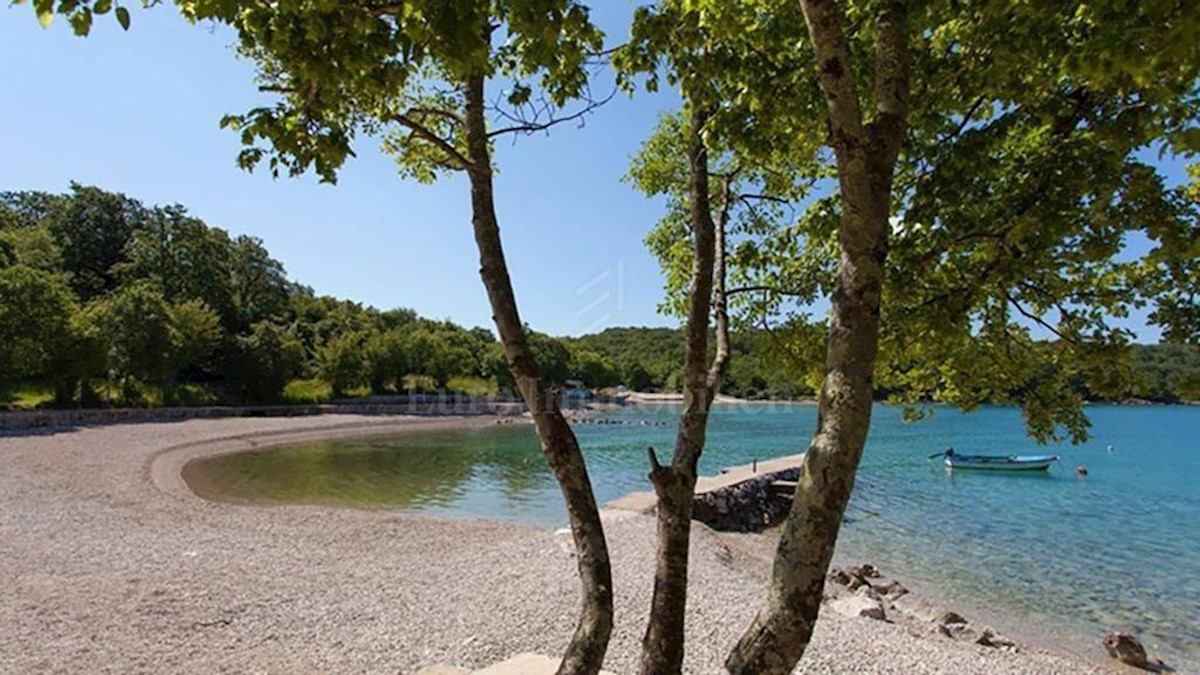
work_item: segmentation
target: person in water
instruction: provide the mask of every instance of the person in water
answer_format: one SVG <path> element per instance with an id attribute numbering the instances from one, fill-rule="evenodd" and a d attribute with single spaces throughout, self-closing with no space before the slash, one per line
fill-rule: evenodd
<path id="1" fill-rule="evenodd" d="M 944 452 L 944 456 L 947 458 L 952 458 L 954 455 L 954 450 L 952 447 L 948 447 Z"/>

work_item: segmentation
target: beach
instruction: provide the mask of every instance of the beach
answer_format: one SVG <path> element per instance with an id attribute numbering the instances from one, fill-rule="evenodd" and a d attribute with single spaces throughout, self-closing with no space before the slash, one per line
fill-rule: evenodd
<path id="1" fill-rule="evenodd" d="M 558 654 L 573 629 L 578 600 L 570 536 L 535 525 L 314 506 L 264 506 L 209 502 L 192 495 L 178 473 L 193 458 L 310 438 L 463 425 L 492 425 L 494 417 L 430 418 L 332 415 L 302 418 L 236 418 L 69 428 L 0 436 L 0 538 L 5 549 L 0 566 L 0 615 L 8 629 L 0 634 L 0 672 L 412 672 L 440 662 L 474 669 L 523 652 Z M 1122 670 L 1022 643 L 1018 652 L 949 639 L 911 622 L 887 622 L 823 611 L 813 642 L 796 673 L 1102 673 Z M 770 540 L 762 535 L 723 535 L 698 524 L 693 531 L 686 673 L 719 673 L 724 657 L 761 603 L 769 572 Z M 605 519 L 613 562 L 617 620 L 605 667 L 615 673 L 634 673 L 652 585 L 655 528 L 651 517 L 621 513 Z M 884 570 L 902 580 L 904 570 Z"/>

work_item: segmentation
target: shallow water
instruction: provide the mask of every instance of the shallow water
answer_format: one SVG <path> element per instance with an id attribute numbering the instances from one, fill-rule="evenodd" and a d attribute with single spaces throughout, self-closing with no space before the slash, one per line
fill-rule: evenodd
<path id="1" fill-rule="evenodd" d="M 1060 632 L 1095 636 L 1107 629 L 1138 633 L 1152 653 L 1175 662 L 1181 672 L 1200 672 L 1200 432 L 1200 407 L 1089 407 L 1094 441 L 1050 449 L 1064 458 L 1048 474 L 950 472 L 927 455 L 948 444 L 965 453 L 1027 453 L 1041 450 L 1025 436 L 1017 410 L 993 406 L 968 415 L 940 407 L 931 420 L 903 424 L 897 408 L 878 406 L 839 548 L 839 556 L 867 559 L 939 591 Z M 360 507 L 414 510 L 430 514 L 525 520 L 556 526 L 565 520 L 561 499 L 529 427 L 495 427 L 318 442 L 202 460 L 188 465 L 184 476 L 203 497 L 240 501 L 341 504 Z M 595 419 L 614 423 L 576 425 L 600 503 L 646 488 L 647 445 L 669 454 L 679 409 L 665 406 L 602 413 Z M 700 472 L 713 475 L 723 467 L 802 451 L 815 424 L 816 410 L 809 406 L 716 407 Z M 1083 464 L 1090 470 L 1087 478 L 1076 477 L 1073 467 Z"/>

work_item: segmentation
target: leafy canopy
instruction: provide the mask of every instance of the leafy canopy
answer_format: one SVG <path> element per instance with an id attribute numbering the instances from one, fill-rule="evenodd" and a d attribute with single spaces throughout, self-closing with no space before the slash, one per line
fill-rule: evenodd
<path id="1" fill-rule="evenodd" d="M 914 403 L 936 399 L 971 408 L 985 401 L 1021 402 L 1031 433 L 1044 440 L 1064 429 L 1077 439 L 1087 433 L 1078 384 L 1095 393 L 1117 391 L 1129 382 L 1123 346 L 1131 337 L 1111 321 L 1145 305 L 1170 339 L 1195 341 L 1197 217 L 1193 191 L 1171 188 L 1144 158 L 1153 151 L 1186 156 L 1200 148 L 1197 126 L 1200 8 L 1191 3 L 1122 3 L 915 3 L 909 11 L 913 58 L 908 132 L 891 189 L 893 216 L 877 383 L 899 401 Z M 689 106 L 702 106 L 712 114 L 704 136 L 711 153 L 752 176 L 748 184 L 797 208 L 751 219 L 731 257 L 731 275 L 758 297 L 735 306 L 743 323 L 768 327 L 795 370 L 820 372 L 823 332 L 808 314 L 831 294 L 841 205 L 829 173 L 830 139 L 799 3 L 782 0 L 727 3 L 714 0 L 663 0 L 637 14 L 632 45 L 616 58 L 631 83 L 645 73 L 652 88 L 661 76 L 680 87 Z M 648 239 L 669 280 L 667 309 L 677 310 L 684 286 L 687 239 L 678 201 L 684 185 L 678 125 L 667 119 L 634 162 L 634 183 L 650 193 L 674 195 L 668 214 Z M 874 2 L 845 2 L 843 6 L 861 109 L 874 110 Z M 1148 241 L 1149 254 L 1136 256 L 1130 242 Z M 1054 338 L 1052 346 L 1036 343 L 1039 334 Z"/>

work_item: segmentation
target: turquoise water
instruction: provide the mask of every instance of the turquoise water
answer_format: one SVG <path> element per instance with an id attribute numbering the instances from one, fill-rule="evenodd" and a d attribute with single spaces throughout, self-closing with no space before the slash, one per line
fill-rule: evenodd
<path id="1" fill-rule="evenodd" d="M 1200 407 L 1089 407 L 1094 440 L 1084 445 L 1052 447 L 1064 460 L 1045 474 L 952 473 L 927 455 L 948 444 L 965 453 L 1035 453 L 1041 449 L 1024 435 L 1018 411 L 998 406 L 967 414 L 941 408 L 927 422 L 902 423 L 899 409 L 878 405 L 839 547 L 839 556 L 868 560 L 913 582 L 1030 624 L 1086 638 L 1094 648 L 1101 630 L 1125 630 L 1139 635 L 1150 650 L 1187 673 L 1200 670 Z M 530 427 L 502 427 L 311 443 L 190 464 L 184 476 L 205 497 L 240 500 L 343 504 L 364 507 L 411 509 L 439 515 L 516 519 L 558 526 L 565 518 L 557 488 L 543 461 Z M 603 413 L 596 419 L 615 423 L 576 425 L 599 500 L 604 503 L 632 491 L 648 489 L 645 446 L 670 453 L 679 409 L 665 406 Z M 710 475 L 727 466 L 803 451 L 817 414 L 813 406 L 716 407 L 700 472 Z M 1074 475 L 1077 464 L 1089 467 L 1086 479 Z"/>

